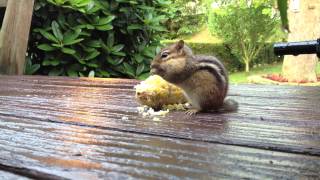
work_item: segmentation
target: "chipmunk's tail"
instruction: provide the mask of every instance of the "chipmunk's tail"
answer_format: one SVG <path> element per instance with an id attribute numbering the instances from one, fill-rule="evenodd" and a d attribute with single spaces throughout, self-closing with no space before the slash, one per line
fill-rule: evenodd
<path id="1" fill-rule="evenodd" d="M 226 99 L 226 101 L 225 99 L 222 107 L 221 110 L 227 112 L 231 112 L 236 111 L 238 110 L 238 106 L 239 106 L 237 101 L 236 101 L 232 99 Z"/>

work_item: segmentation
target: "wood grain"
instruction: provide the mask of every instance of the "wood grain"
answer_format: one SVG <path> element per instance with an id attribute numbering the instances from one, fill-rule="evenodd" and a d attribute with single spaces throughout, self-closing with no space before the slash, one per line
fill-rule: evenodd
<path id="1" fill-rule="evenodd" d="M 193 179 L 239 179 L 243 178 L 258 179 L 315 179 L 320 176 L 320 157 L 269 151 L 235 146 L 214 144 L 210 143 L 187 140 L 146 135 L 109 130 L 75 125 L 61 124 L 53 122 L 37 121 L 26 118 L 19 118 L 0 115 L 0 169 L 3 165 L 50 174 L 55 177 L 73 179 Z"/>
<path id="2" fill-rule="evenodd" d="M 137 113 L 137 103 L 134 98 L 134 85 L 137 81 L 114 79 L 87 79 L 31 77 L 0 76 L 0 115 L 40 121 L 74 125 L 127 132 L 200 141 L 265 149 L 314 155 L 320 155 L 320 87 L 301 87 L 246 85 L 231 86 L 230 97 L 240 102 L 240 108 L 238 112 L 226 114 L 201 114 L 195 117 L 191 118 L 180 112 L 174 112 L 156 122 L 151 117 L 143 117 Z"/>
<path id="3" fill-rule="evenodd" d="M 24 72 L 26 53 L 29 34 L 32 16 L 33 10 L 34 0 L 12 0 L 7 2 L 7 6 L 1 31 L 0 36 L 1 34 L 0 43 L 1 48 L 0 51 L 0 74 L 11 74 L 22 75 Z"/>

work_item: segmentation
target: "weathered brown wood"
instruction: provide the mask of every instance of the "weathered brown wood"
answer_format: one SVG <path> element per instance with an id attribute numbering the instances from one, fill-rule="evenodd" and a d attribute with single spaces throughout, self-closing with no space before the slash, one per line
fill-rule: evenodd
<path id="1" fill-rule="evenodd" d="M 33 10 L 34 0 L 12 0 L 7 2 L 7 6 L 1 31 L 0 37 L 0 74 L 7 74 L 14 75 L 12 74 L 22 75 L 24 72 L 25 61 L 28 39 L 30 28 Z"/>
<path id="2" fill-rule="evenodd" d="M 135 80 L 111 78 L 93 78 L 95 79 L 87 78 L 75 78 L 71 77 L 51 76 L 40 76 L 34 75 L 30 76 L 24 75 L 26 76 L 16 76 L 0 75 L 0 79 L 1 83 L 5 83 L 7 82 L 11 84 L 15 84 L 17 85 L 22 83 L 27 84 L 42 84 L 45 86 L 71 86 L 90 87 L 109 88 L 113 87 L 116 88 L 133 89 L 133 86 L 140 82 L 136 80 Z"/>
<path id="3" fill-rule="evenodd" d="M 278 152 L 226 145 L 223 145 L 179 139 L 154 136 L 117 131 L 51 122 L 37 121 L 31 119 L 6 116 L 0 116 L 0 164 L 20 168 L 25 168 L 66 178 L 75 179 L 131 179 L 206 179 L 241 179 L 245 178 L 254 179 L 315 179 L 320 176 L 320 157 Z"/>
<path id="4" fill-rule="evenodd" d="M 85 79 L 80 80 L 66 78 L 24 77 L 16 77 L 0 76 L 0 115 L 32 119 L 40 121 L 48 121 L 92 127 L 145 134 L 210 142 L 259 148 L 290 152 L 320 155 L 320 93 L 320 87 L 261 86 L 253 85 L 247 85 L 231 86 L 230 96 L 240 102 L 240 108 L 237 113 L 221 114 L 202 114 L 190 119 L 181 112 L 171 113 L 160 121 L 153 121 L 150 117 L 145 118 L 138 114 L 136 109 L 138 105 L 135 100 L 133 87 L 136 81 L 125 80 Z"/>
<path id="5" fill-rule="evenodd" d="M 7 3 L 7 0 L 0 0 L 0 7 L 6 7 Z"/>

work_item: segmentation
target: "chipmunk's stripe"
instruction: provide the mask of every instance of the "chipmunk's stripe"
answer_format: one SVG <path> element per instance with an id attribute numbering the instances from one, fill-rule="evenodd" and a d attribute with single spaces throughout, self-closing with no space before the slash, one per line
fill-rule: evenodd
<path id="1" fill-rule="evenodd" d="M 217 66 L 220 71 L 219 72 L 224 76 L 226 76 L 226 74 L 224 70 L 224 67 L 219 61 L 210 59 L 202 59 L 204 60 L 199 60 L 199 63 L 204 63 L 213 64 Z"/>
<path id="2" fill-rule="evenodd" d="M 212 63 L 211 63 L 202 62 L 197 65 L 199 71 L 200 70 L 206 70 L 210 72 L 217 80 L 220 86 L 222 86 L 226 83 L 226 79 L 224 75 L 221 74 L 221 72 L 220 68 L 216 65 Z"/>

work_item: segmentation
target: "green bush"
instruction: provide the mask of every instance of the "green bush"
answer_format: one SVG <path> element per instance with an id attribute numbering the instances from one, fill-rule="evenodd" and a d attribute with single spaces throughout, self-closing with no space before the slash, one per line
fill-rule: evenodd
<path id="1" fill-rule="evenodd" d="M 200 54 L 207 55 L 211 55 L 216 57 L 223 62 L 229 72 L 232 72 L 237 71 L 242 67 L 241 63 L 237 60 L 235 56 L 232 55 L 230 50 L 227 45 L 225 45 L 221 43 L 188 43 L 188 46 L 192 49 L 194 54 Z"/>
<path id="2" fill-rule="evenodd" d="M 255 66 L 253 65 L 270 64 L 280 62 L 284 61 L 283 60 L 283 56 L 276 56 L 274 53 L 273 47 L 273 43 L 265 43 L 263 46 L 263 48 L 261 50 L 257 55 L 253 61 L 252 65 Z"/>
<path id="3" fill-rule="evenodd" d="M 35 71 L 34 68 L 40 63 L 40 69 L 35 73 L 46 75 L 113 77 L 142 78 L 148 76 L 150 62 L 159 48 L 159 35 L 166 30 L 163 24 L 167 19 L 171 11 L 170 0 L 157 0 L 149 1 L 139 0 L 135 1 L 129 0 L 112 0 L 108 1 L 94 0 L 37 0 L 35 6 L 35 10 L 32 25 L 32 30 L 28 50 L 28 55 L 31 62 L 28 62 L 28 67 L 32 67 L 31 73 Z"/>

